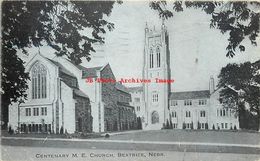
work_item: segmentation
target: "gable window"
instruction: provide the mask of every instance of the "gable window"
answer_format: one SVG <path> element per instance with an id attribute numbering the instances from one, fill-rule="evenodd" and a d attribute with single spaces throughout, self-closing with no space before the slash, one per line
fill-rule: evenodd
<path id="1" fill-rule="evenodd" d="M 44 65 L 40 64 L 41 63 L 36 63 L 32 68 L 32 99 L 39 99 L 46 98 L 47 96 L 47 92 L 46 81 L 47 71 Z"/>
<path id="2" fill-rule="evenodd" d="M 27 108 L 25 109 L 26 115 L 27 116 L 31 116 L 31 108 Z"/>
<path id="3" fill-rule="evenodd" d="M 184 100 L 184 105 L 187 106 L 191 106 L 192 104 L 192 100 Z"/>

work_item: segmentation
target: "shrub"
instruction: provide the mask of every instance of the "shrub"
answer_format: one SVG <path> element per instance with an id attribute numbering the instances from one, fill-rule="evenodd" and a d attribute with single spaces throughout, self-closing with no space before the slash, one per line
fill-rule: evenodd
<path id="1" fill-rule="evenodd" d="M 61 126 L 60 130 L 60 134 L 63 134 L 64 132 L 63 126 Z"/>
<path id="2" fill-rule="evenodd" d="M 215 128 L 214 123 L 212 129 L 215 130 Z"/>
<path id="3" fill-rule="evenodd" d="M 234 130 L 237 130 L 236 124 L 234 127 Z"/>
<path id="4" fill-rule="evenodd" d="M 205 124 L 205 129 L 208 129 L 208 123 Z"/>
<path id="5" fill-rule="evenodd" d="M 105 134 L 105 138 L 109 138 L 111 136 L 108 134 L 109 133 Z"/>

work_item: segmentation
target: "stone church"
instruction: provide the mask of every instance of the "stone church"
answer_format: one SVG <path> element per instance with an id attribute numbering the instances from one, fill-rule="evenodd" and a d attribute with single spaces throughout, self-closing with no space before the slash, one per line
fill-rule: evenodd
<path id="1" fill-rule="evenodd" d="M 162 129 L 167 123 L 172 125 L 173 128 L 184 129 L 238 129 L 239 125 L 238 118 L 235 114 L 235 112 L 229 109 L 223 108 L 219 95 L 220 89 L 215 89 L 214 79 L 210 77 L 209 85 L 209 89 L 197 91 L 171 92 L 171 83 L 158 83 L 154 82 L 148 83 L 144 83 L 139 87 L 130 87 L 129 90 L 132 96 L 132 101 L 130 104 L 135 107 L 136 115 L 142 119 L 143 123 L 143 128 L 146 130 Z M 170 54 L 169 45 L 169 37 L 166 26 L 163 23 L 159 32 L 154 29 L 149 29 L 146 24 L 145 33 L 145 39 L 143 69 L 143 79 L 154 79 L 158 78 L 167 80 L 171 80 L 171 68 L 170 57 L 174 54 Z"/>
<path id="2" fill-rule="evenodd" d="M 27 82 L 29 87 L 27 91 L 28 99 L 23 103 L 14 103 L 9 106 L 9 126 L 22 133 L 60 133 L 65 132 L 69 133 L 82 132 L 86 133 L 112 131 L 127 130 L 134 129 L 136 124 L 136 117 L 134 107 L 129 104 L 131 100 L 131 96 L 126 87 L 118 82 L 112 83 L 101 83 L 94 81 L 101 78 L 106 79 L 116 79 L 109 64 L 102 66 L 89 68 L 79 65 L 75 65 L 65 58 L 59 57 L 52 59 L 47 58 L 38 53 L 26 62 L 25 66 L 26 72 L 30 73 L 30 80 Z M 86 79 L 94 79 L 92 83 L 87 82 Z"/>

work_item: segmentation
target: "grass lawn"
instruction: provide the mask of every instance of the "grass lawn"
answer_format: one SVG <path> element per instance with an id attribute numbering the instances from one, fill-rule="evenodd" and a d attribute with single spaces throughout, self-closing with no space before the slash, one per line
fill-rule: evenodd
<path id="1" fill-rule="evenodd" d="M 219 131 L 191 130 L 179 130 L 175 129 L 177 130 L 166 130 L 148 131 L 144 131 L 133 133 L 129 133 L 117 135 L 110 136 L 110 138 L 108 139 L 115 140 L 128 140 L 149 141 L 160 141 L 185 142 L 197 142 L 216 143 L 220 143 L 241 144 L 248 144 L 259 145 L 260 143 L 260 133 L 256 132 L 236 131 Z"/>

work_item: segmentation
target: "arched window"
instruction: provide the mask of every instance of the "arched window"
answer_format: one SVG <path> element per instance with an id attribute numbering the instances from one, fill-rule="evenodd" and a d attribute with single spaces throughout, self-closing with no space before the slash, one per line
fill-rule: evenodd
<path id="1" fill-rule="evenodd" d="M 149 56 L 150 60 L 150 68 L 153 68 L 153 51 L 154 50 L 150 49 L 150 58 Z"/>
<path id="2" fill-rule="evenodd" d="M 46 98 L 47 96 L 47 88 L 46 81 L 47 71 L 43 64 L 37 63 L 32 67 L 32 99 L 37 99 Z"/>
<path id="3" fill-rule="evenodd" d="M 159 123 L 159 115 L 157 111 L 154 111 L 151 116 L 151 118 L 152 124 Z"/>
<path id="4" fill-rule="evenodd" d="M 157 60 L 157 67 L 160 67 L 160 63 L 161 65 L 160 61 L 161 57 L 160 56 L 160 48 L 158 46 L 156 50 Z"/>

